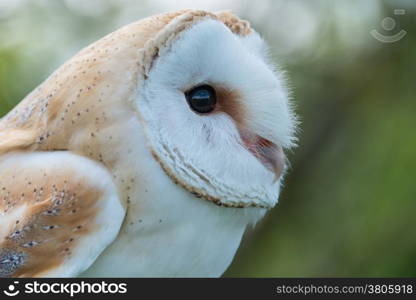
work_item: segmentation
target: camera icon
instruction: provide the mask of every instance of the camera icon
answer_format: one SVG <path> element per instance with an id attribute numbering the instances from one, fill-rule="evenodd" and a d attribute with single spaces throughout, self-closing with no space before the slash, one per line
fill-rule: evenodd
<path id="1" fill-rule="evenodd" d="M 8 287 L 8 289 L 4 290 L 3 293 L 8 296 L 13 297 L 19 294 L 20 292 L 20 291 L 16 289 L 16 285 L 20 282 L 16 281 L 14 281 L 14 284 L 10 284 Z"/>
<path id="2" fill-rule="evenodd" d="M 407 33 L 404 29 L 401 30 L 395 34 L 391 35 L 385 35 L 380 33 L 375 29 L 374 29 L 370 31 L 370 33 L 374 38 L 381 42 L 386 43 L 393 43 L 398 41 L 402 39 Z M 389 17 L 385 17 L 381 22 L 381 26 L 386 32 L 391 31 L 396 28 L 396 22 L 393 18 Z M 405 14 L 405 10 L 403 9 L 395 9 L 394 11 L 394 15 L 403 15 Z"/>

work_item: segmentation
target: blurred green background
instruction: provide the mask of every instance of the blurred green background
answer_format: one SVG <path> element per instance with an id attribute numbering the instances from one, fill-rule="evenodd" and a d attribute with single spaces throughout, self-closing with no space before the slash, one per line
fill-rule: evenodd
<path id="1" fill-rule="evenodd" d="M 279 276 L 283 277 L 338 276 L 416 276 L 416 184 L 414 175 L 416 170 L 416 101 L 415 97 L 416 45 L 416 2 L 412 0 L 404 1 L 351 0 L 333 1 L 264 0 L 260 1 L 216 0 L 139 1 L 127 0 L 0 0 L 0 116 L 2 116 L 48 76 L 57 67 L 83 47 L 123 25 L 149 15 L 181 8 L 196 8 L 214 10 L 230 9 L 251 22 L 270 44 L 272 57 L 287 71 L 296 108 L 302 122 L 299 138 L 299 147 L 289 155 L 292 164 L 279 204 L 252 230 L 247 233 L 236 258 L 225 276 L 240 277 Z M 405 36 L 392 44 L 375 39 L 370 33 L 373 29 L 385 36 L 394 36 L 404 30 Z"/>

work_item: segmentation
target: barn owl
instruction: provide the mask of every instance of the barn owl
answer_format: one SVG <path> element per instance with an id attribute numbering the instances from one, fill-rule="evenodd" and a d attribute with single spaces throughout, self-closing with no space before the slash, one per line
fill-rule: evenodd
<path id="1" fill-rule="evenodd" d="M 282 73 L 272 66 L 267 56 L 266 44 L 247 22 L 228 12 L 212 13 L 192 9 L 154 16 L 123 27 L 85 48 L 63 65 L 0 120 L 0 277 L 178 277 L 220 277 L 232 261 L 246 228 L 255 223 L 277 203 L 286 163 L 284 151 L 295 144 L 296 118 L 290 104 Z"/>

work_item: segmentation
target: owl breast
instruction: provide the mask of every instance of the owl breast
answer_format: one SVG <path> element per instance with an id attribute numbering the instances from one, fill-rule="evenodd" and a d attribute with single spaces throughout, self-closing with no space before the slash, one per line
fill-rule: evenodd
<path id="1" fill-rule="evenodd" d="M 210 202 L 196 197 L 175 183 L 167 176 L 146 145 L 146 140 L 138 120 L 133 118 L 113 128 L 109 127 L 101 134 L 108 135 L 114 130 L 120 130 L 120 126 L 131 135 L 111 148 L 113 153 L 118 153 L 118 158 L 112 169 L 113 176 L 117 182 L 121 195 L 126 199 L 127 215 L 118 237 L 109 248 L 105 250 L 97 260 L 82 276 L 96 277 L 115 276 L 164 277 L 189 277 L 193 276 L 208 277 L 219 277 L 230 264 L 240 243 L 243 234 L 248 224 L 253 223 L 263 216 L 265 210 L 260 208 L 235 208 L 221 207 Z"/>

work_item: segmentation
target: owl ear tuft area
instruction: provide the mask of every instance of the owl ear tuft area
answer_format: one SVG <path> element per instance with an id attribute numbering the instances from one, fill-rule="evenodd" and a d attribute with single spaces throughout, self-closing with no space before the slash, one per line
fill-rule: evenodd
<path id="1" fill-rule="evenodd" d="M 241 36 L 245 36 L 251 34 L 253 30 L 251 29 L 250 24 L 248 21 L 240 19 L 230 11 L 220 11 L 215 13 L 215 14 L 219 20 L 225 24 L 233 33 Z"/>

